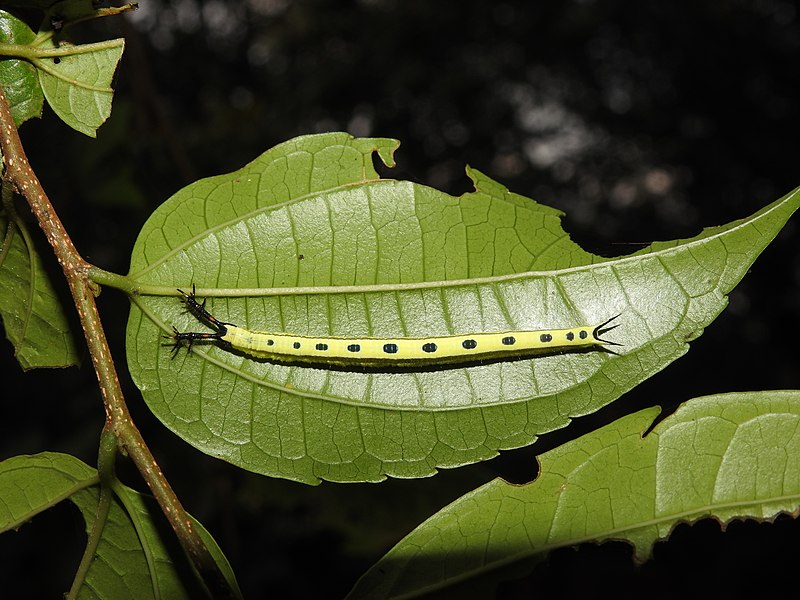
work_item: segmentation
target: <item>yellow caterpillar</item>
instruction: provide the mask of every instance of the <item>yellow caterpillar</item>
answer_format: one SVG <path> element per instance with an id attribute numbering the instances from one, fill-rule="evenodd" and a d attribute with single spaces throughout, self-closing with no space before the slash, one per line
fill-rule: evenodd
<path id="1" fill-rule="evenodd" d="M 622 345 L 600 337 L 619 325 L 609 325 L 619 314 L 598 325 L 549 330 L 488 332 L 418 338 L 370 338 L 312 337 L 250 330 L 218 320 L 205 309 L 205 301 L 198 303 L 194 291 L 188 294 L 179 289 L 188 310 L 199 320 L 210 326 L 216 332 L 179 332 L 175 327 L 172 337 L 175 353 L 183 346 L 190 350 L 196 342 L 211 341 L 253 357 L 287 363 L 300 363 L 346 367 L 412 367 L 416 366 L 472 364 L 480 361 L 529 356 L 541 353 L 598 348 L 611 352 L 603 346 Z"/>

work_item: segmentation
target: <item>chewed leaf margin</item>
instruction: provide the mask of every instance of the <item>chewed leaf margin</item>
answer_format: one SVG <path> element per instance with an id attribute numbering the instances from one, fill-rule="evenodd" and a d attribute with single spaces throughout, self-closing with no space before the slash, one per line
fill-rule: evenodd
<path id="1" fill-rule="evenodd" d="M 645 435 L 660 411 L 658 406 L 635 413 L 541 455 L 539 477 L 527 485 L 512 485 L 499 478 L 463 496 L 424 522 L 395 546 L 359 580 L 347 599 L 412 597 L 468 589 L 489 598 L 494 587 L 512 572 L 515 577 L 530 569 L 554 549 L 591 541 L 622 540 L 632 543 L 637 561 L 647 560 L 656 541 L 666 539 L 677 525 L 712 517 L 724 524 L 746 518 L 770 521 L 783 512 L 797 516 L 800 504 L 800 390 L 723 394 L 689 400 Z"/>
<path id="2" fill-rule="evenodd" d="M 595 411 L 684 354 L 689 344 L 725 308 L 728 294 L 800 203 L 800 193 L 794 192 L 746 219 L 706 231 L 692 239 L 662 244 L 626 257 L 602 259 L 578 249 L 559 225 L 560 213 L 514 194 L 473 169 L 477 191 L 455 198 L 421 185 L 370 176 L 376 140 L 356 140 L 343 133 L 298 138 L 275 147 L 241 170 L 194 183 L 166 202 L 143 228 L 132 256 L 131 278 L 138 282 L 127 335 L 130 370 L 150 407 L 165 424 L 199 449 L 256 472 L 312 483 L 321 481 L 377 481 L 387 476 L 416 477 L 494 456 L 501 450 L 530 444 L 542 433 L 564 426 L 574 417 Z M 177 289 L 193 289 L 218 319 L 254 330 L 341 337 L 419 337 L 477 332 L 552 329 L 601 322 L 620 314 L 613 341 L 622 344 L 617 355 L 598 352 L 574 353 L 450 369 L 404 373 L 363 373 L 260 362 L 219 347 L 195 347 L 190 354 L 174 354 L 162 337 L 173 331 L 197 331 L 200 323 L 182 307 Z"/>

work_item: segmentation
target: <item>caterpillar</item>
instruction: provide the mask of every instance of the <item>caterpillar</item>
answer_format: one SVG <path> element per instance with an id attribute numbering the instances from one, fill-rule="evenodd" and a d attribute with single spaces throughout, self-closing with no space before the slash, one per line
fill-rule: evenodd
<path id="1" fill-rule="evenodd" d="M 490 360 L 517 358 L 543 353 L 551 354 L 561 351 L 578 351 L 596 348 L 611 352 L 606 346 L 620 346 L 621 344 L 602 338 L 604 334 L 620 325 L 610 325 L 620 314 L 594 326 L 579 326 L 565 329 L 488 332 L 426 337 L 371 338 L 312 337 L 250 330 L 216 319 L 205 307 L 206 301 L 198 302 L 193 288 L 191 294 L 178 289 L 182 300 L 191 314 L 214 330 L 214 332 L 179 332 L 173 325 L 172 343 L 174 356 L 183 346 L 190 350 L 198 342 L 211 342 L 254 358 L 278 362 L 341 367 L 407 367 L 472 364 Z"/>

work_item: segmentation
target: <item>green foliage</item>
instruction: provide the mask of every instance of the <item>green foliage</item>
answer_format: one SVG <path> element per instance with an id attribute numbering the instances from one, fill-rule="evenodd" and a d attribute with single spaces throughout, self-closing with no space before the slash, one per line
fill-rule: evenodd
<path id="1" fill-rule="evenodd" d="M 111 83 L 116 67 L 122 55 L 125 40 L 119 39 L 101 43 L 70 47 L 66 53 L 39 58 L 34 61 L 45 97 L 56 114 L 66 123 L 78 131 L 92 137 L 96 137 L 96 130 L 103 124 L 110 114 L 113 94 Z M 51 40 L 39 46 L 44 50 L 55 47 Z"/>
<path id="2" fill-rule="evenodd" d="M 43 367 L 64 367 L 78 364 L 78 356 L 64 310 L 56 295 L 48 274 L 43 268 L 39 255 L 23 223 L 9 218 L 0 211 L 0 231 L 2 235 L 0 242 L 0 313 L 7 337 L 14 347 L 17 360 L 24 369 Z"/>
<path id="3" fill-rule="evenodd" d="M 19 456 L 0 462 L 0 533 L 17 528 L 38 514 L 63 500 L 70 499 L 80 510 L 86 523 L 87 535 L 99 535 L 97 547 L 82 581 L 77 598 L 135 598 L 171 599 L 208 597 L 197 580 L 187 576 L 191 571 L 185 557 L 171 540 L 168 527 L 152 499 L 118 483 L 114 485 L 114 494 L 107 515 L 99 516 L 98 472 L 72 456 L 55 453 L 42 453 L 31 456 Z M 193 520 L 193 525 L 197 528 L 233 589 L 237 589 L 235 578 L 221 551 L 200 524 Z"/>
<path id="4" fill-rule="evenodd" d="M 798 189 L 748 218 L 708 230 L 690 239 L 656 243 L 629 256 L 607 259 L 585 252 L 561 229 L 560 212 L 513 193 L 476 170 L 466 169 L 476 189 L 458 198 L 410 182 L 381 179 L 373 164 L 374 154 L 391 167 L 397 140 L 356 138 L 336 133 L 297 138 L 273 148 L 237 172 L 198 181 L 178 192 L 151 216 L 136 242 L 128 278 L 94 269 L 95 281 L 129 290 L 133 301 L 126 338 L 131 373 L 153 413 L 183 439 L 207 453 L 258 473 L 301 481 L 378 481 L 388 477 L 417 477 L 494 456 L 500 450 L 531 444 L 539 435 L 605 406 L 678 358 L 727 305 L 727 295 L 800 204 Z M 797 430 L 800 396 L 797 390 L 711 396 L 690 401 L 648 433 L 658 409 L 638 412 L 542 455 L 540 477 L 522 487 L 496 480 L 469 493 L 420 525 L 359 581 L 350 597 L 410 597 L 442 593 L 484 595 L 501 579 L 528 569 L 554 548 L 610 539 L 629 540 L 639 562 L 678 524 L 712 516 L 723 523 L 742 518 L 768 519 L 797 509 L 800 492 Z M 112 471 L 118 444 L 129 451 L 154 490 L 167 482 L 119 430 L 134 429 L 121 396 L 106 404 L 108 420 L 97 471 L 67 454 L 46 453 L 0 461 L 0 533 L 16 528 L 66 498 L 80 508 L 89 540 L 71 598 L 191 598 L 212 596 L 193 571 L 158 511 L 172 509 L 121 484 Z M 307 335 L 395 337 L 562 327 L 599 322 L 619 314 L 619 354 L 595 350 L 447 369 L 394 372 L 313 368 L 274 364 L 207 344 L 174 355 L 165 335 L 203 327 L 179 303 L 176 289 L 196 286 L 218 318 L 251 328 Z M 124 50 L 123 39 L 76 46 L 66 42 L 68 29 L 82 21 L 125 11 L 134 7 L 96 8 L 93 0 L 11 0 L 2 5 L 44 9 L 37 32 L 11 13 L 0 11 L 0 80 L 16 125 L 41 114 L 44 97 L 64 122 L 92 138 L 111 113 L 113 75 Z M 15 215 L 7 185 L 0 222 L 0 317 L 23 368 L 74 365 L 77 355 L 63 313 L 24 224 Z M 202 526 L 188 516 L 236 598 L 240 593 L 226 558 Z M 109 357 L 101 358 L 89 339 L 98 374 L 114 371 Z M 293 103 L 304 93 L 293 88 Z"/>
<path id="5" fill-rule="evenodd" d="M 44 96 L 38 81 L 35 67 L 29 62 L 21 59 L 12 58 L 0 61 L 0 82 L 7 97 L 16 125 L 20 125 L 28 119 L 41 116 Z M 29 45 L 35 40 L 35 33 L 23 22 L 5 11 L 0 10 L 0 42 L 16 45 Z"/>
<path id="6" fill-rule="evenodd" d="M 133 252 L 130 276 L 138 286 L 128 328 L 128 365 L 150 408 L 170 428 L 199 449 L 256 472 L 303 481 L 377 481 L 387 476 L 414 477 L 494 456 L 498 450 L 530 444 L 541 433 L 565 426 L 571 418 L 598 410 L 685 353 L 689 345 L 727 304 L 726 296 L 800 203 L 800 193 L 790 194 L 747 219 L 704 231 L 695 238 L 657 244 L 629 256 L 607 260 L 580 250 L 560 227 L 560 213 L 514 194 L 475 170 L 468 170 L 477 190 L 458 199 L 418 184 L 378 179 L 370 160 L 375 148 L 386 163 L 395 141 L 354 139 L 342 133 L 300 137 L 270 150 L 240 171 L 195 182 L 164 203 L 143 227 Z M 256 329 L 304 335 L 383 337 L 555 328 L 597 322 L 621 313 L 614 340 L 623 344 L 618 356 L 600 352 L 575 353 L 430 372 L 381 373 L 322 370 L 257 361 L 220 348 L 197 347 L 174 358 L 163 338 L 173 330 L 197 330 L 198 324 L 176 299 L 176 289 L 196 285 L 218 319 Z"/>
<path id="7" fill-rule="evenodd" d="M 540 474 L 534 482 L 520 486 L 496 479 L 455 501 L 413 530 L 363 576 L 348 598 L 412 598 L 457 586 L 468 586 L 471 591 L 492 587 L 517 562 L 530 568 L 551 550 L 587 541 L 626 540 L 633 544 L 637 561 L 649 558 L 655 541 L 665 539 L 677 524 L 713 516 L 724 524 L 735 518 L 771 519 L 782 512 L 795 512 L 800 500 L 800 391 L 777 391 L 715 395 L 691 400 L 645 435 L 658 413 L 658 407 L 632 414 L 540 456 Z"/>
<path id="8" fill-rule="evenodd" d="M 110 40 L 93 44 L 73 45 L 66 43 L 49 26 L 36 34 L 20 19 L 4 11 L 0 11 L 0 54 L 14 58 L 0 61 L 0 80 L 13 106 L 15 121 L 18 125 L 30 118 L 41 115 L 42 98 L 46 98 L 54 112 L 67 124 L 78 131 L 92 137 L 96 137 L 96 131 L 110 115 L 113 92 L 111 82 L 124 48 L 124 39 Z M 60 19 L 71 18 L 82 20 L 92 13 L 89 2 L 77 2 L 73 1 L 61 3 L 67 11 Z"/>

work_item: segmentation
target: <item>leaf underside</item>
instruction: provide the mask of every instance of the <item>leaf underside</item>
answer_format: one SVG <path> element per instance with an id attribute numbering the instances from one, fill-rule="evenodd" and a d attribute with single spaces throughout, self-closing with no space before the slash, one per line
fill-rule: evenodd
<path id="1" fill-rule="evenodd" d="M 642 438 L 658 413 L 658 406 L 632 414 L 540 456 L 541 471 L 535 482 L 519 486 L 497 479 L 465 495 L 427 520 L 402 540 L 361 578 L 347 598 L 409 598 L 467 588 L 477 597 L 492 597 L 491 589 L 518 565 L 529 570 L 553 549 L 589 541 L 624 540 L 632 543 L 637 560 L 649 559 L 654 542 L 666 538 L 677 524 L 713 516 L 724 524 L 740 518 L 771 519 L 783 512 L 797 512 L 800 501 L 800 391 L 774 391 L 715 395 L 689 401 Z"/>
<path id="2" fill-rule="evenodd" d="M 81 47 L 76 47 L 76 53 L 61 57 L 41 58 L 36 63 L 39 80 L 44 96 L 55 113 L 70 127 L 90 137 L 96 137 L 96 130 L 110 117 L 113 95 L 111 84 L 117 66 L 124 50 L 124 39 L 119 39 L 82 48 L 96 48 L 89 52 L 82 51 Z M 41 48 L 56 48 L 51 41 L 46 44 L 42 44 Z"/>
<path id="3" fill-rule="evenodd" d="M 155 212 L 142 229 L 132 255 L 130 275 L 138 286 L 127 329 L 129 369 L 152 411 L 172 430 L 202 451 L 252 471 L 302 481 L 379 481 L 387 476 L 414 477 L 492 457 L 500 450 L 531 444 L 539 434 L 565 426 L 571 418 L 598 410 L 685 353 L 689 344 L 726 307 L 727 295 L 797 207 L 800 197 L 796 191 L 744 220 L 704 231 L 697 238 L 656 244 L 629 256 L 607 259 L 582 251 L 561 228 L 560 212 L 513 193 L 476 170 L 468 169 L 476 190 L 457 198 L 415 183 L 380 179 L 372 166 L 373 151 L 389 166 L 397 141 L 377 139 L 355 139 L 343 133 L 301 137 L 277 146 L 237 172 L 201 180 L 178 192 Z M 339 337 L 418 337 L 488 331 L 549 329 L 599 323 L 619 313 L 620 326 L 608 336 L 620 344 L 619 355 L 594 351 L 423 372 L 389 373 L 338 371 L 260 362 L 216 347 L 198 346 L 173 358 L 162 336 L 172 332 L 205 330 L 179 303 L 176 288 L 189 289 L 194 285 L 218 319 L 256 330 Z"/>
<path id="4" fill-rule="evenodd" d="M 44 98 L 36 73 L 35 67 L 26 61 L 13 58 L 5 58 L 0 60 L 0 85 L 5 93 L 16 126 L 18 127 L 28 119 L 41 116 Z M 35 38 L 34 32 L 21 20 L 7 12 L 0 10 L 0 42 L 8 44 L 30 44 Z"/>
<path id="5" fill-rule="evenodd" d="M 0 213 L 0 315 L 7 336 L 14 347 L 17 360 L 24 369 L 71 366 L 78 363 L 78 357 L 67 319 L 47 273 L 42 266 L 40 257 L 31 239 L 21 225 Z"/>
<path id="6" fill-rule="evenodd" d="M 171 599 L 209 597 L 206 591 L 190 576 L 187 561 L 153 499 L 120 484 L 114 488 L 115 495 L 111 503 L 106 521 L 102 524 L 100 538 L 94 557 L 80 588 L 77 598 L 167 598 Z M 93 530 L 97 517 L 99 496 L 97 471 L 74 457 L 63 454 L 46 452 L 35 455 L 14 457 L 0 463 L 0 533 L 17 528 L 38 514 L 61 501 L 69 499 L 80 509 L 86 524 L 87 534 Z M 193 524 L 234 591 L 238 594 L 238 586 L 229 564 L 210 534 L 193 518 Z"/>
<path id="7" fill-rule="evenodd" d="M 0 83 L 6 93 L 16 126 L 30 118 L 40 116 L 45 97 L 55 113 L 70 127 L 90 137 L 95 137 L 97 129 L 109 118 L 113 98 L 112 79 L 124 49 L 124 38 L 85 45 L 69 45 L 51 30 L 40 31 L 37 36 L 24 21 L 5 11 L 0 10 L 0 42 L 18 46 L 24 58 L 0 57 Z M 116 13 L 126 9 L 94 9 L 89 2 L 64 5 L 65 11 L 58 11 L 60 19 Z"/>

